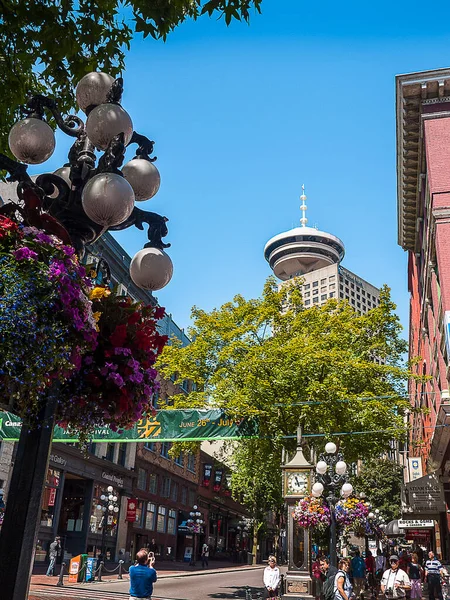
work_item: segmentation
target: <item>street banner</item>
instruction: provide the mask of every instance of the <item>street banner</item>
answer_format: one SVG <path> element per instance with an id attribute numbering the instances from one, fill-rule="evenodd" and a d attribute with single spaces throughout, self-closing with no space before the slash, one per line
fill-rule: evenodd
<path id="1" fill-rule="evenodd" d="M 203 487 L 209 487 L 210 482 L 212 473 L 213 465 L 211 464 L 204 464 L 203 473 L 203 481 L 202 483 Z"/>
<path id="2" fill-rule="evenodd" d="M 158 441 L 165 442 L 188 441 L 197 441 L 217 439 L 234 439 L 258 437 L 258 422 L 254 419 L 231 419 L 222 409 L 193 409 L 177 410 L 158 410 L 154 416 L 146 417 L 136 423 L 131 429 L 114 431 L 108 427 L 96 428 L 90 440 L 92 442 L 119 442 Z M 18 441 L 22 425 L 21 419 L 9 412 L 0 412 L 0 441 Z M 77 442 L 78 438 L 76 432 L 56 426 L 53 435 L 53 442 Z"/>
<path id="3" fill-rule="evenodd" d="M 215 471 L 214 484 L 213 491 L 215 492 L 219 492 L 221 487 L 223 474 L 223 470 L 221 469 L 216 469 Z"/>
<path id="4" fill-rule="evenodd" d="M 409 463 L 409 482 L 419 479 L 423 476 L 422 469 L 422 461 L 420 457 L 409 457 L 408 461 Z"/>
<path id="5" fill-rule="evenodd" d="M 136 522 L 136 517 L 138 501 L 136 498 L 128 498 L 127 501 L 127 506 L 126 519 L 124 519 L 128 522 Z"/>

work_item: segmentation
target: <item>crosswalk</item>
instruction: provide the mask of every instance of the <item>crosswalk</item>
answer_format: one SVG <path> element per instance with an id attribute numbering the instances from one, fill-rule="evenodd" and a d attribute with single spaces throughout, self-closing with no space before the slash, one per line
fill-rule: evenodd
<path id="1" fill-rule="evenodd" d="M 68 586 L 62 587 L 36 586 L 30 591 L 29 596 L 30 600 L 78 600 L 128 600 L 130 595 L 126 592 L 101 590 L 100 588 L 90 590 L 81 588 Z M 182 600 L 180 599 L 172 599 L 152 596 L 152 600 Z"/>

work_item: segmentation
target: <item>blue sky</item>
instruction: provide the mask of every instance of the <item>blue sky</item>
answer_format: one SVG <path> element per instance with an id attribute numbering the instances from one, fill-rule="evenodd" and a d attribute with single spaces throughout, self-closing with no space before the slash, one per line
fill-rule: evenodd
<path id="1" fill-rule="evenodd" d="M 395 74 L 448 66 L 450 46 L 449 7 L 441 7 L 439 15 L 418 2 L 339 3 L 333 2 L 309 3 L 298 0 L 262 0 L 262 15 L 253 15 L 250 26 L 238 23 L 226 28 L 224 22 L 206 18 L 181 25 L 164 43 L 136 38 L 128 55 L 123 104 L 133 117 L 135 129 L 155 140 L 162 181 L 159 195 L 141 206 L 168 216 L 170 254 L 175 266 L 171 284 L 155 295 L 180 326 L 189 326 L 190 307 L 194 304 L 208 310 L 231 299 L 238 292 L 247 297 L 257 297 L 270 270 L 262 254 L 268 238 L 299 224 L 301 184 L 306 184 L 309 224 L 339 236 L 347 246 L 344 266 L 376 285 L 390 284 L 403 324 L 408 323 L 408 306 L 406 254 L 397 245 L 395 137 Z M 145 243 L 145 236 L 133 229 L 116 235 L 131 256 Z M 67 149 L 62 143 L 48 165 L 57 169 Z"/>

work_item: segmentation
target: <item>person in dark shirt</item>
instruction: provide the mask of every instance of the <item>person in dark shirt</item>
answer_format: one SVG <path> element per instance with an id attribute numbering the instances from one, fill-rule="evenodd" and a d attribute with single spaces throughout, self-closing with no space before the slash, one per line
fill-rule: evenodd
<path id="1" fill-rule="evenodd" d="M 331 565 L 328 557 L 321 557 L 320 560 L 320 569 L 322 572 L 322 577 L 323 581 L 324 581 L 329 578 L 335 576 L 338 570 L 337 568 Z"/>
<path id="2" fill-rule="evenodd" d="M 154 556 L 149 556 L 145 550 L 141 550 L 136 554 L 137 565 L 130 567 L 129 571 L 130 579 L 130 600 L 150 600 L 153 592 L 153 584 L 157 579 L 157 574 L 154 568 L 155 559 Z"/>

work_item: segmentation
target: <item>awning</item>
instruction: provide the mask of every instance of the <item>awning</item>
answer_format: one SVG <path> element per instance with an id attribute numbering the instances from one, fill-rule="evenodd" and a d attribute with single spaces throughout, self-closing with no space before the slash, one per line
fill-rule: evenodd
<path id="1" fill-rule="evenodd" d="M 405 530 L 400 528 L 399 525 L 399 520 L 395 519 L 395 520 L 390 521 L 384 529 L 383 531 L 386 536 L 396 537 L 399 536 L 404 536 L 405 532 Z"/>

